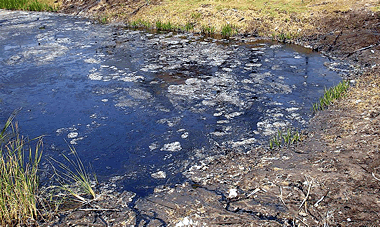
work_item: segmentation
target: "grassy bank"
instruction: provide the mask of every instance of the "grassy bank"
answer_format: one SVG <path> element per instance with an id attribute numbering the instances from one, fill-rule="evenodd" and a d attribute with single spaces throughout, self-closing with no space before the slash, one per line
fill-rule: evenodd
<path id="1" fill-rule="evenodd" d="M 60 206 L 66 203 L 87 203 L 96 198 L 90 177 L 87 173 L 74 148 L 70 146 L 70 152 L 75 156 L 71 159 L 64 155 L 64 162 L 60 162 L 56 161 L 57 167 L 52 166 L 55 170 L 53 174 L 59 179 L 52 185 L 47 188 L 41 188 L 39 179 L 40 165 L 42 154 L 42 138 L 29 139 L 24 137 L 19 134 L 17 124 L 12 124 L 15 114 L 13 114 L 7 121 L 0 133 L 0 226 L 35 226 L 37 220 L 50 218 L 53 214 L 58 211 Z"/>
<path id="2" fill-rule="evenodd" d="M 40 11 L 57 11 L 58 9 L 58 4 L 54 3 L 54 1 L 50 0 L 1 0 L 0 3 L 0 8 L 2 9 L 17 10 Z"/>
<path id="3" fill-rule="evenodd" d="M 260 36 L 279 36 L 293 38 L 312 33 L 318 25 L 318 18 L 338 12 L 345 12 L 351 9 L 363 7 L 368 7 L 374 10 L 379 8 L 379 2 L 374 0 L 363 1 L 345 0 L 335 0 L 326 2 L 322 0 L 243 0 L 236 1 L 228 0 L 202 0 L 198 1 L 190 0 L 165 0 L 158 3 L 150 4 L 141 8 L 136 14 L 120 13 L 113 13 L 117 10 L 110 8 L 106 13 L 111 17 L 126 18 L 130 21 L 135 21 L 139 20 L 154 24 L 158 21 L 165 23 L 169 22 L 173 25 L 183 27 L 189 24 L 193 26 L 194 31 L 201 32 L 203 27 L 213 27 L 217 33 L 221 33 L 226 24 L 236 27 L 239 33 L 254 33 Z"/>

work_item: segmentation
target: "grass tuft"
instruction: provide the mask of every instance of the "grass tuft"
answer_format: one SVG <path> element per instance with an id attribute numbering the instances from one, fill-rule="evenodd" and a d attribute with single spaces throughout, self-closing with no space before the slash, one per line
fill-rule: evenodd
<path id="1" fill-rule="evenodd" d="M 301 141 L 301 136 L 299 132 L 298 131 L 294 131 L 289 129 L 285 131 L 283 131 L 279 129 L 277 133 L 270 139 L 269 144 L 270 149 L 279 148 L 277 147 L 282 147 L 283 145 L 288 146 L 295 144 L 300 141 Z"/>
<path id="2" fill-rule="evenodd" d="M 184 30 L 188 32 L 194 30 L 194 24 L 189 22 L 185 24 L 187 25 L 184 26 Z"/>
<path id="3" fill-rule="evenodd" d="M 0 222 L 1 226 L 17 226 L 25 224 L 28 221 L 36 219 L 38 213 L 37 206 L 37 198 L 39 182 L 38 179 L 38 167 L 41 160 L 42 150 L 41 152 L 42 140 L 40 137 L 35 140 L 38 140 L 34 149 L 30 146 L 30 141 L 19 135 L 17 124 L 13 125 L 12 121 L 15 115 L 14 113 L 7 121 L 0 134 Z"/>
<path id="4" fill-rule="evenodd" d="M 108 24 L 109 23 L 109 19 L 108 16 L 102 16 L 104 17 L 99 17 L 98 20 L 101 24 Z"/>
<path id="5" fill-rule="evenodd" d="M 84 191 L 85 195 L 90 196 L 90 199 L 94 199 L 96 195 L 92 187 L 92 182 L 74 148 L 70 147 L 71 154 L 75 155 L 73 159 L 63 155 L 68 165 L 58 162 L 60 170 L 62 170 L 58 176 L 67 183 L 59 187 L 52 185 L 48 187 L 40 187 L 38 173 L 42 155 L 42 137 L 38 137 L 32 140 L 20 136 L 17 123 L 12 124 L 17 112 L 16 110 L 8 119 L 0 132 L 0 226 L 26 226 L 36 222 L 39 218 L 44 218 L 46 214 L 52 218 L 51 212 L 56 213 L 61 204 L 66 203 L 69 194 L 75 197 L 76 201 L 85 202 L 92 201 L 82 196 Z M 35 145 L 31 146 L 32 142 L 35 141 Z M 67 193 L 61 193 L 62 189 Z"/>
<path id="6" fill-rule="evenodd" d="M 222 27 L 221 34 L 223 38 L 228 38 L 233 35 L 238 33 L 238 31 L 236 27 L 233 25 L 227 24 Z"/>
<path id="7" fill-rule="evenodd" d="M 349 81 L 343 81 L 334 87 L 327 89 L 325 89 L 325 91 L 324 95 L 320 98 L 318 102 L 313 104 L 312 109 L 314 113 L 320 110 L 323 110 L 328 106 L 335 100 L 336 100 L 345 95 L 349 87 L 350 86 Z"/>
<path id="8" fill-rule="evenodd" d="M 90 199 L 95 199 L 96 196 L 91 178 L 79 157 L 77 152 L 73 146 L 69 146 L 71 154 L 75 158 L 70 158 L 66 155 L 62 154 L 66 162 L 66 163 L 53 159 L 59 166 L 55 169 L 56 174 L 60 179 L 59 181 L 61 185 L 61 189 L 62 189 L 68 192 L 77 199 L 82 202 L 86 202 L 88 200 L 83 196 L 90 196 Z M 76 186 L 75 188 L 71 187 L 74 185 Z M 96 176 L 95 181 L 96 183 Z"/>
<path id="9" fill-rule="evenodd" d="M 272 39 L 275 40 L 277 40 L 284 43 L 288 40 L 291 40 L 297 36 L 295 36 L 289 33 L 280 33 L 276 35 L 274 32 L 272 35 Z"/>
<path id="10" fill-rule="evenodd" d="M 215 27 L 211 26 L 203 25 L 201 29 L 201 34 L 208 36 L 213 36 L 215 33 Z"/>
<path id="11" fill-rule="evenodd" d="M 145 20 L 137 19 L 139 20 L 132 21 L 127 23 L 127 27 L 134 29 L 144 28 L 147 29 L 151 29 L 152 27 L 151 23 L 147 22 L 149 21 L 143 21 Z"/>
<path id="12" fill-rule="evenodd" d="M 178 26 L 173 25 L 170 21 L 165 23 L 161 21 L 156 21 L 156 30 L 159 31 L 174 31 L 178 29 Z"/>

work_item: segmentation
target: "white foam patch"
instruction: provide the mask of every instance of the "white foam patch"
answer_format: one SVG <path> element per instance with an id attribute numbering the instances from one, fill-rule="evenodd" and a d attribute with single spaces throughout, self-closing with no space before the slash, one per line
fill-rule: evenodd
<path id="1" fill-rule="evenodd" d="M 180 142 L 176 141 L 178 142 L 176 142 L 165 144 L 164 145 L 161 149 L 161 151 L 169 151 L 174 152 L 182 150 L 182 148 Z"/>

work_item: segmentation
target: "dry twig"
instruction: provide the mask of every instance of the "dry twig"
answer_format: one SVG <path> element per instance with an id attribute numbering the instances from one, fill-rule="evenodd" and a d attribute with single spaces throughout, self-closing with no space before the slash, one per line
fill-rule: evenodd
<path id="1" fill-rule="evenodd" d="M 307 194 L 306 196 L 299 207 L 300 210 L 301 208 L 306 202 L 310 194 L 311 186 L 312 188 L 313 178 L 311 181 L 307 181 L 309 185 Z M 305 205 L 305 210 L 307 213 L 307 209 Z"/>
<path id="2" fill-rule="evenodd" d="M 280 190 L 280 196 L 278 196 L 280 200 L 284 205 L 286 208 L 287 206 L 284 201 L 283 198 L 283 193 L 281 185 L 279 188 Z"/>
<path id="3" fill-rule="evenodd" d="M 374 172 L 372 172 L 372 176 L 377 180 L 380 181 L 380 179 L 375 176 Z"/>

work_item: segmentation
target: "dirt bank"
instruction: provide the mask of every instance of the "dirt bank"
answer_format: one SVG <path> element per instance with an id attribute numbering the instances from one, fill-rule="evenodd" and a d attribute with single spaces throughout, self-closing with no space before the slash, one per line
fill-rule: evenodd
<path id="1" fill-rule="evenodd" d="M 293 41 L 323 52 L 327 55 L 349 62 L 357 68 L 357 74 L 350 75 L 355 85 L 349 91 L 346 97 L 336 102 L 324 111 L 318 112 L 312 120 L 304 141 L 298 146 L 273 150 L 262 148 L 243 154 L 228 150 L 224 156 L 212 157 L 189 169 L 185 174 L 191 181 L 172 188 L 157 188 L 152 196 L 134 201 L 134 206 L 127 205 L 134 195 L 117 196 L 109 203 L 109 197 L 100 198 L 92 207 L 61 216 L 54 224 L 68 227 L 67 223 L 97 226 L 124 226 L 128 224 L 143 226 L 215 226 L 219 225 L 240 226 L 380 226 L 380 154 L 379 150 L 380 124 L 380 101 L 379 90 L 380 82 L 378 70 L 380 47 L 380 14 L 371 10 L 371 6 L 362 4 L 351 10 L 328 12 L 317 11 L 316 15 L 303 26 L 296 23 L 303 31 L 299 38 Z M 99 2 L 90 0 L 77 3 L 63 0 L 63 12 L 95 16 L 100 18 L 112 12 L 114 17 L 124 14 L 136 16 L 145 8 L 163 4 L 157 1 L 146 2 L 113 0 Z M 263 24 L 256 26 L 253 19 L 244 32 L 256 34 Z M 271 30 L 275 23 L 268 24 Z"/>

